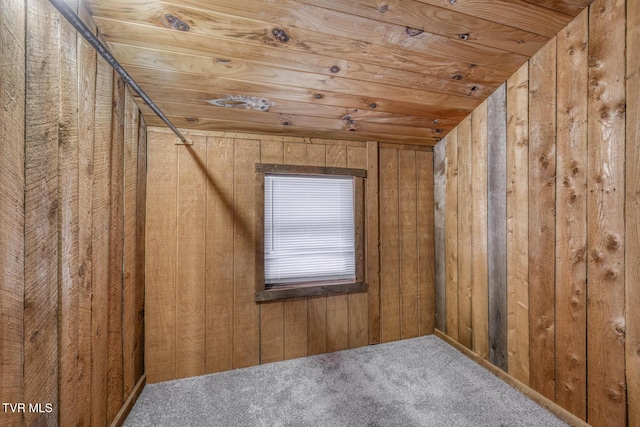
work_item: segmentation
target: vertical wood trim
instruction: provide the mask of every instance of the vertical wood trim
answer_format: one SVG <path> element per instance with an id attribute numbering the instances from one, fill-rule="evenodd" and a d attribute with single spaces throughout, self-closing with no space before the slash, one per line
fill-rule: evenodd
<path id="1" fill-rule="evenodd" d="M 258 141 L 235 139 L 234 180 L 234 280 L 234 317 L 233 368 L 257 365 L 259 361 L 260 340 L 259 329 L 259 309 L 254 299 L 255 289 L 255 220 L 256 216 L 255 197 L 255 163 L 260 162 L 260 146 Z M 304 335 L 306 339 L 306 300 L 304 317 L 305 322 Z M 306 341 L 303 349 L 306 354 Z"/>
<path id="2" fill-rule="evenodd" d="M 640 0 L 627 0 L 627 92 L 627 119 L 626 163 L 626 236 L 625 269 L 626 293 L 625 297 L 626 309 L 626 369 L 628 412 L 629 427 L 640 427 L 640 317 L 636 314 L 640 303 L 640 265 L 637 261 L 640 257 L 640 148 L 638 144 L 640 140 L 640 108 L 640 56 L 629 53 L 640 51 Z"/>
<path id="3" fill-rule="evenodd" d="M 447 334 L 453 339 L 458 341 L 459 337 L 458 288 L 458 235 L 457 231 L 458 223 L 458 202 L 457 198 L 458 186 L 458 161 L 457 157 L 458 135 L 458 127 L 449 133 L 446 140 L 446 169 L 445 173 L 446 179 L 446 190 L 445 228 L 446 242 L 445 254 L 446 264 L 445 270 L 446 272 L 446 325 Z"/>
<path id="4" fill-rule="evenodd" d="M 586 281 L 587 209 L 587 125 L 588 9 L 566 26 L 557 36 L 557 156 L 556 191 L 556 331 L 556 402 L 582 419 L 586 420 L 587 373 L 586 368 L 586 305 L 587 285 Z"/>
<path id="5" fill-rule="evenodd" d="M 379 163 L 378 143 L 370 140 L 367 144 L 367 169 L 366 192 L 366 204 L 365 208 L 366 216 L 366 273 L 369 297 L 368 298 L 368 312 L 369 334 L 368 338 L 369 344 L 375 344 L 381 342 L 380 325 L 380 286 L 379 221 L 379 174 L 378 161 Z"/>
<path id="6" fill-rule="evenodd" d="M 493 364 L 506 371 L 508 367 L 507 332 L 507 270 L 506 235 L 507 229 L 506 216 L 506 84 L 502 84 L 488 99 L 488 162 L 491 166 L 488 170 L 488 237 L 489 307 L 489 336 L 490 348 L 489 359 Z"/>
<path id="7" fill-rule="evenodd" d="M 80 281 L 79 286 L 78 317 L 78 384 L 77 395 L 78 399 L 77 420 L 78 425 L 90 425 L 91 402 L 91 302 L 93 289 L 92 276 L 93 267 L 92 244 L 93 220 L 94 142 L 95 126 L 95 102 L 97 55 L 94 49 L 82 39 L 78 38 L 79 101 L 78 106 L 79 180 L 79 217 L 78 221 L 79 235 L 79 271 Z M 79 13 L 85 10 L 81 7 Z"/>
<path id="8" fill-rule="evenodd" d="M 552 401 L 555 396 L 555 222 L 556 94 L 556 39 L 552 38 L 530 61 L 529 139 L 529 246 L 530 356 L 530 383 L 533 388 Z"/>
<path id="9" fill-rule="evenodd" d="M 281 301 L 265 303 L 260 304 L 260 363 L 267 363 L 284 360 L 284 303 Z M 284 145 L 282 141 L 261 141 L 261 163 L 282 164 L 284 161 Z M 264 199 L 264 189 L 257 197 Z M 264 214 L 259 211 L 259 216 Z"/>
<path id="10" fill-rule="evenodd" d="M 0 330 L 0 396 L 3 402 L 25 402 L 23 366 L 25 342 L 23 334 L 25 279 L 25 229 L 24 206 L 25 184 L 25 60 L 2 60 L 0 64 L 0 101 L 3 105 L 0 109 L 0 195 L 2 202 L 0 206 L 0 271 L 0 322 L 3 326 Z M 25 32 L 25 2 L 18 0 L 0 2 L 0 58 L 25 58 Z M 21 425 L 22 413 L 3 413 L 3 418 L 10 425 Z"/>
<path id="11" fill-rule="evenodd" d="M 380 272 L 381 330 L 381 342 L 387 342 L 401 339 L 401 321 L 399 279 L 399 247 L 398 230 L 399 226 L 398 213 L 398 150 L 385 148 L 380 148 L 379 152 L 380 172 Z"/>
<path id="12" fill-rule="evenodd" d="M 48 3 L 28 0 L 26 22 L 30 37 L 26 37 L 26 80 L 25 155 L 25 208 L 24 347 L 24 402 L 55 402 L 53 413 L 24 413 L 25 424 L 56 424 L 58 416 L 58 209 L 57 203 L 58 187 L 58 111 L 54 108 L 41 108 L 42 105 L 54 106 L 58 104 L 60 86 L 59 51 L 48 47 L 58 45 L 58 16 Z"/>
<path id="13" fill-rule="evenodd" d="M 488 176 L 487 151 L 488 147 L 487 134 L 488 107 L 486 100 L 472 113 L 472 164 L 473 176 L 472 183 L 473 225 L 472 229 L 473 239 L 472 289 L 472 321 L 473 337 L 472 350 L 483 358 L 488 359 L 489 348 L 488 321 L 489 317 L 488 308 L 488 252 L 487 248 L 488 236 L 487 224 L 488 206 Z"/>
<path id="14" fill-rule="evenodd" d="M 124 243 L 127 239 L 123 218 L 125 213 L 124 199 L 125 175 L 125 152 L 124 118 L 126 105 L 125 98 L 125 83 L 112 72 L 113 85 L 112 100 L 112 108 L 110 120 L 111 126 L 111 158 L 110 201 L 111 205 L 110 218 L 110 228 L 108 298 L 108 356 L 107 421 L 114 419 L 124 401 L 124 379 L 123 374 L 124 362 L 129 358 L 123 358 L 124 342 L 123 303 L 127 301 L 123 292 L 124 281 Z"/>
<path id="15" fill-rule="evenodd" d="M 446 163 L 445 148 L 447 143 L 445 138 L 438 143 L 434 148 L 433 154 L 434 166 L 434 244 L 435 252 L 434 256 L 435 264 L 434 268 L 435 292 L 435 316 L 436 328 L 446 333 L 446 289 L 445 285 L 446 281 L 445 277 L 446 273 L 445 249 L 446 243 L 445 231 L 446 187 L 446 175 L 445 177 Z"/>
<path id="16" fill-rule="evenodd" d="M 205 290 L 206 272 L 206 233 L 202 233 L 206 226 L 206 136 L 192 136 L 193 145 L 178 145 L 177 256 L 176 285 L 176 376 L 180 378 L 205 374 L 205 306 L 206 294 Z"/>
<path id="17" fill-rule="evenodd" d="M 529 293 L 528 282 L 529 278 L 528 251 L 528 104 L 529 91 L 528 82 L 528 63 L 526 63 L 508 80 L 507 85 L 507 253 L 508 331 L 508 373 L 525 384 L 529 385 Z"/>
<path id="18" fill-rule="evenodd" d="M 139 125 L 137 146 L 138 152 L 137 178 L 136 211 L 136 264 L 135 269 L 136 273 L 135 294 L 135 329 L 133 349 L 134 353 L 134 378 L 137 384 L 145 371 L 144 366 L 144 325 L 145 320 L 144 315 L 145 285 L 146 281 L 145 272 L 145 263 L 146 257 L 145 250 L 146 234 L 145 236 L 146 222 L 146 196 L 147 174 L 147 138 L 146 125 L 143 118 L 136 105 L 134 103 L 134 109 L 138 116 L 138 123 Z M 125 395 L 126 400 L 131 394 L 130 392 L 129 395 Z"/>
<path id="19" fill-rule="evenodd" d="M 145 364 L 148 383 L 152 383 L 174 379 L 176 371 L 175 348 L 176 344 L 175 340 L 176 304 L 175 300 L 176 240 L 175 231 L 177 227 L 177 149 L 172 135 L 155 133 L 148 154 L 147 207 L 146 230 L 146 250 L 147 258 L 145 267 L 147 299 L 145 297 Z"/>
<path id="20" fill-rule="evenodd" d="M 137 211 L 139 207 L 137 180 L 139 176 L 138 169 L 139 141 L 139 111 L 129 90 L 124 91 L 124 169 L 119 173 L 124 174 L 124 279 L 123 299 L 124 303 L 123 312 L 123 353 L 124 357 L 123 370 L 124 377 L 123 386 L 123 402 L 132 391 L 139 378 L 135 371 L 136 349 L 136 323 L 140 320 L 136 309 L 137 299 L 137 286 L 139 273 L 137 269 L 137 252 L 139 251 L 137 233 L 137 222 L 140 216 Z"/>
<path id="21" fill-rule="evenodd" d="M 626 42 L 625 19 L 625 0 L 597 0 L 590 6 L 589 27 L 589 92 L 588 115 L 589 143 L 588 176 L 588 306 L 587 310 L 588 334 L 587 340 L 588 380 L 588 422 L 593 425 L 624 426 L 627 420 L 625 384 L 624 321 L 625 297 L 624 283 L 625 229 L 624 223 L 625 147 L 625 80 L 625 51 L 622 47 Z"/>
<path id="22" fill-rule="evenodd" d="M 458 216 L 458 228 L 457 232 L 458 238 L 458 303 L 459 323 L 458 328 L 459 342 L 468 348 L 472 347 L 472 302 L 471 298 L 472 286 L 472 246 L 473 242 L 472 227 L 473 204 L 471 203 L 472 173 L 472 144 L 471 117 L 467 117 L 458 126 L 458 192 L 457 196 Z"/>
<path id="23" fill-rule="evenodd" d="M 79 264 L 79 198 L 78 97 L 79 84 L 78 79 L 79 64 L 78 58 L 77 33 L 73 27 L 65 21 L 61 19 L 60 30 L 60 87 L 58 159 L 59 219 L 59 266 L 58 270 L 60 295 L 59 304 L 59 392 L 59 425 L 76 425 L 78 420 L 78 334 L 80 265 Z M 69 6 L 77 11 L 77 1 L 68 1 Z M 3 79 L 8 75 L 2 70 Z M 4 402 L 21 400 L 2 400 Z M 0 57 L 6 57 L 2 52 Z M 0 376 L 5 377 L 4 372 Z"/>
<path id="24" fill-rule="evenodd" d="M 112 152 L 111 137 L 113 71 L 105 61 L 98 59 L 97 63 L 94 154 L 93 211 L 93 230 L 92 243 L 93 265 L 93 295 L 91 303 L 92 360 L 91 383 L 91 425 L 100 425 L 107 422 L 108 395 L 108 356 L 109 278 L 110 232 L 109 228 L 110 220 L 111 200 L 110 196 Z"/>
<path id="25" fill-rule="evenodd" d="M 369 299 L 367 293 L 348 294 L 348 347 L 353 348 L 368 345 L 368 321 Z M 366 202 L 366 191 L 365 186 L 366 180 L 357 177 L 355 194 L 356 200 L 356 217 L 360 219 L 356 221 L 356 256 L 363 261 L 357 263 L 357 279 L 365 281 L 366 279 L 366 224 L 366 220 L 365 216 L 367 211 Z M 366 147 L 354 147 L 348 146 L 347 148 L 347 167 L 352 168 L 367 169 L 367 162 L 368 151 Z M 329 152 L 330 144 L 327 147 L 327 166 L 329 166 Z"/>
<path id="26" fill-rule="evenodd" d="M 233 369 L 234 287 L 234 181 L 234 140 L 230 138 L 219 138 L 209 136 L 207 140 L 207 154 L 206 239 L 206 296 L 205 373 L 219 372 Z"/>
<path id="27" fill-rule="evenodd" d="M 401 339 L 417 337 L 419 332 L 418 297 L 418 273 L 417 222 L 417 185 L 416 152 L 412 150 L 398 150 L 398 163 L 399 171 L 398 175 L 399 197 L 398 217 L 399 223 L 399 257 L 400 269 L 399 274 L 401 321 Z"/>
<path id="28" fill-rule="evenodd" d="M 417 214 L 418 222 L 417 226 L 418 244 L 418 275 L 419 331 L 420 336 L 433 334 L 435 326 L 435 308 L 434 265 L 435 261 L 434 248 L 434 187 L 433 152 L 417 151 L 416 155 L 418 178 L 418 209 Z"/>

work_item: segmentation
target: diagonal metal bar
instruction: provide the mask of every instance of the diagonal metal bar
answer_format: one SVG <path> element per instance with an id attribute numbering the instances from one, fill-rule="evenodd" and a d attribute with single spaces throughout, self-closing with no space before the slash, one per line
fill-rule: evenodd
<path id="1" fill-rule="evenodd" d="M 52 5 L 58 10 L 77 31 L 109 64 L 123 79 L 143 100 L 167 125 L 180 139 L 183 143 L 188 144 L 187 140 L 143 90 L 133 79 L 129 74 L 113 56 L 102 42 L 95 36 L 91 30 L 67 4 L 64 0 L 49 0 Z"/>

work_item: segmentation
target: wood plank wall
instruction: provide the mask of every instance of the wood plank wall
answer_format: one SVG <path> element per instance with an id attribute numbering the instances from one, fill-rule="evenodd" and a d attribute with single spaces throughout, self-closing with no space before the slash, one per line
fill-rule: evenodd
<path id="1" fill-rule="evenodd" d="M 0 302 L 1 312 L 0 341 L 0 401 L 13 404 L 26 403 L 26 411 L 0 410 L 1 426 L 38 425 L 109 425 L 142 376 L 144 274 L 139 273 L 144 245 L 144 189 L 146 172 L 144 127 L 138 109 L 122 81 L 46 0 L 8 1 L 0 3 L 1 78 L 0 89 L 0 195 Z M 91 25 L 88 13 L 74 1 L 67 2 Z M 28 410 L 29 403 L 42 405 L 40 410 Z"/>
<path id="2" fill-rule="evenodd" d="M 468 123 L 464 122 L 435 147 L 436 165 L 446 164 L 447 173 L 439 175 L 444 189 L 436 193 L 436 216 L 444 209 L 444 232 L 435 245 L 447 253 L 446 259 L 437 258 L 436 271 L 446 271 L 446 301 L 438 300 L 437 313 L 446 313 L 445 333 L 594 426 L 640 426 L 639 333 L 640 328 L 637 260 L 640 249 L 638 226 L 640 183 L 638 176 L 638 119 L 640 67 L 636 54 L 640 29 L 640 2 L 636 0 L 595 1 L 506 82 L 506 108 L 500 108 L 505 101 L 505 86 L 488 98 L 489 109 L 480 106 L 470 117 L 473 145 L 470 163 L 465 145 Z M 467 296 L 470 282 L 472 307 L 488 307 L 488 312 L 472 310 L 472 347 L 460 329 L 468 317 L 467 308 L 458 301 Z M 473 246 L 471 278 L 467 275 L 469 243 Z M 496 123 L 506 123 L 506 137 L 496 134 Z M 459 198 L 468 189 L 471 175 L 472 197 Z M 469 208 L 474 210 L 471 228 L 466 224 Z M 461 231 L 470 229 L 472 243 Z M 481 350 L 487 341 L 490 351 Z"/>
<path id="3" fill-rule="evenodd" d="M 150 128 L 149 135 L 146 252 L 146 318 L 145 363 L 148 382 L 154 382 L 221 371 L 433 333 L 435 318 L 433 228 L 433 159 L 430 151 L 413 147 L 356 142 L 190 131 L 194 145 L 175 145 L 175 136 L 160 128 Z M 255 163 L 270 163 L 360 168 L 368 170 L 366 202 L 366 248 L 368 293 L 258 303 L 254 302 L 255 282 L 255 239 L 256 197 Z"/>

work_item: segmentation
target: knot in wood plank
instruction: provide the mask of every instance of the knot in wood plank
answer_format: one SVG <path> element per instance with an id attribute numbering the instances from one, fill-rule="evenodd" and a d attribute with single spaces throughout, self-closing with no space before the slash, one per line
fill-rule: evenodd
<path id="1" fill-rule="evenodd" d="M 170 13 L 166 13 L 163 18 L 164 24 L 169 28 L 184 32 L 188 32 L 190 28 L 188 24 L 175 15 Z"/>

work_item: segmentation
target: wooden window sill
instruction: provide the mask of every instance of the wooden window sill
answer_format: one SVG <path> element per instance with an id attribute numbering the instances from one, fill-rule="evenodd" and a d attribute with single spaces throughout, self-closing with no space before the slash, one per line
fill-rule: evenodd
<path id="1" fill-rule="evenodd" d="M 255 302 L 262 302 L 307 297 L 324 296 L 348 293 L 362 292 L 366 291 L 366 284 L 363 282 L 352 282 L 348 283 L 335 283 L 317 284 L 290 286 L 282 286 L 261 291 L 255 292 Z"/>

